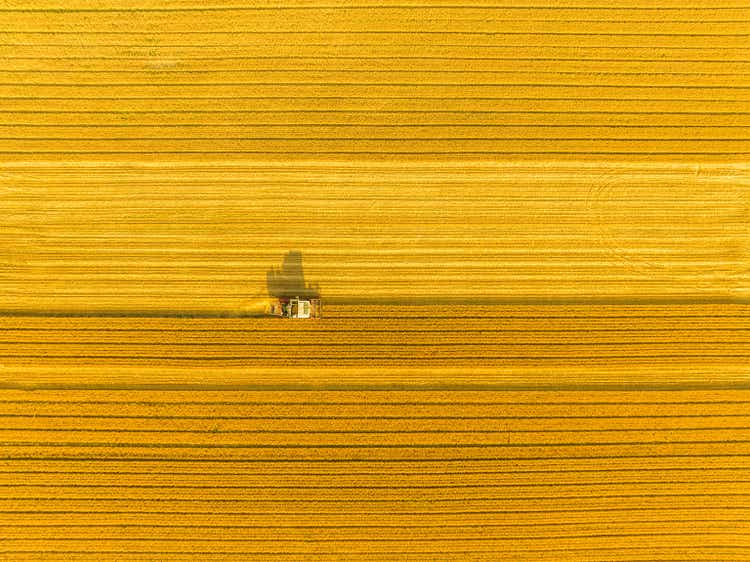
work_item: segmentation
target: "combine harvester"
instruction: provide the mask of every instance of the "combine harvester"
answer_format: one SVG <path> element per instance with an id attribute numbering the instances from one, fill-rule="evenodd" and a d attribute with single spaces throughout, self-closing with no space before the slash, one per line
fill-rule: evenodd
<path id="1" fill-rule="evenodd" d="M 280 268 L 271 268 L 267 273 L 266 277 L 268 297 L 263 298 L 245 303 L 241 308 L 241 315 L 249 317 L 274 317 L 308 319 L 320 319 L 322 311 L 319 286 L 315 284 L 306 284 L 303 271 L 301 251 L 293 250 L 285 254 Z"/>
<path id="2" fill-rule="evenodd" d="M 321 317 L 321 303 L 319 298 L 281 297 L 270 299 L 268 315 L 289 318 L 303 318 L 301 319 L 313 318 L 317 319 Z"/>
<path id="3" fill-rule="evenodd" d="M 256 300 L 245 303 L 240 311 L 240 315 L 246 317 L 280 317 L 284 318 L 317 319 L 321 318 L 321 300 L 318 296 L 310 297 L 301 297 L 275 296 Z"/>

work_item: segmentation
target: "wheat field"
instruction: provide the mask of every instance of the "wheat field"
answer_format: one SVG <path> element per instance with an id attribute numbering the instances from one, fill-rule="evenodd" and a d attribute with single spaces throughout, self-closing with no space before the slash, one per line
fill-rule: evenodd
<path id="1" fill-rule="evenodd" d="M 0 0 L 0 525 L 0 560 L 466 560 L 707 561 L 750 560 L 750 45 L 750 4 L 736 0 L 534 0 L 308 1 Z M 323 318 L 309 321 L 258 317 L 267 298 L 292 290 L 322 297 Z"/>

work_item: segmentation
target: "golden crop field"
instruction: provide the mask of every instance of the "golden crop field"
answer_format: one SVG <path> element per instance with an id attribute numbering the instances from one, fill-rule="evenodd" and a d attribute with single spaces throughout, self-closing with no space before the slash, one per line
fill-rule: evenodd
<path id="1" fill-rule="evenodd" d="M 0 560 L 451 560 L 750 561 L 750 6 L 740 0 L 490 0 L 308 1 L 0 0 Z M 324 317 L 310 320 L 261 317 L 269 299 L 284 294 L 321 295 Z"/>

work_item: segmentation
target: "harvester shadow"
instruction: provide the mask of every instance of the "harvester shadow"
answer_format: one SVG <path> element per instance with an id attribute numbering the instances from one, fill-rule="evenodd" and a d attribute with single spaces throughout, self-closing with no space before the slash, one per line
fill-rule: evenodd
<path id="1" fill-rule="evenodd" d="M 267 273 L 267 288 L 268 292 L 271 297 L 287 297 L 320 298 L 320 289 L 319 284 L 306 284 L 302 262 L 302 251 L 294 250 L 286 253 L 283 258 L 281 268 L 271 268 Z"/>

